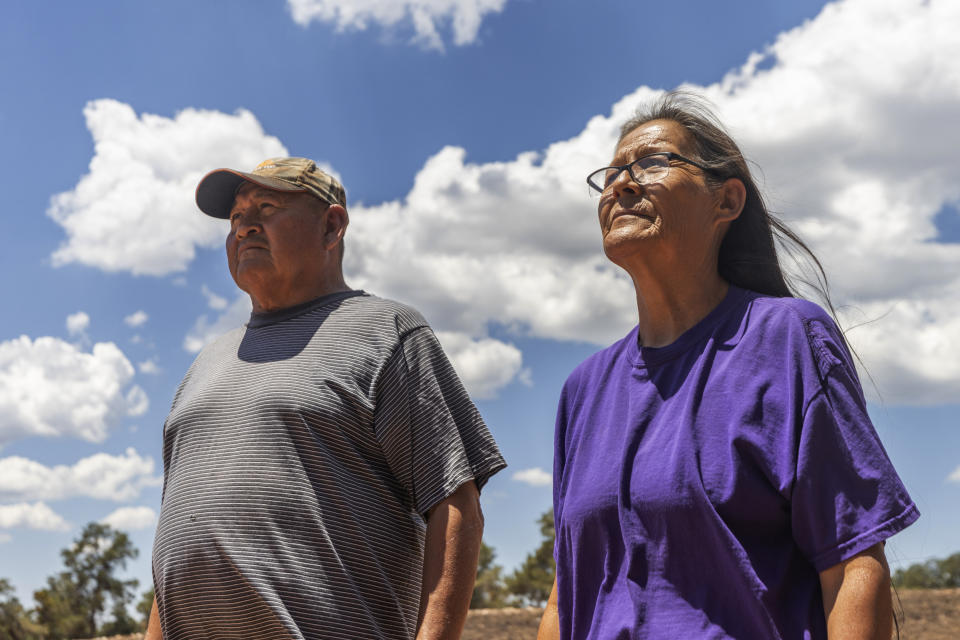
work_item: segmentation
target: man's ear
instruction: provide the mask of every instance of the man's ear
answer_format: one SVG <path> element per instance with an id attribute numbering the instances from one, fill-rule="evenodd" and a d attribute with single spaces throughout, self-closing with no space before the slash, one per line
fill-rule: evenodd
<path id="1" fill-rule="evenodd" d="M 327 250 L 333 249 L 342 239 L 349 222 L 349 217 L 345 208 L 338 204 L 332 204 L 328 206 L 324 216 L 324 243 Z"/>
<path id="2" fill-rule="evenodd" d="M 739 217 L 745 205 L 746 195 L 746 189 L 742 181 L 738 178 L 728 178 L 716 191 L 715 220 L 722 223 L 724 222 L 729 223 Z"/>

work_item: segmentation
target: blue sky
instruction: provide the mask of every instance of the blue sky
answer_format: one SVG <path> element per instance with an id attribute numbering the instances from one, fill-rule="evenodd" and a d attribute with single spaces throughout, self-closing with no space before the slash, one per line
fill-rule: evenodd
<path id="1" fill-rule="evenodd" d="M 105 519 L 130 531 L 142 554 L 129 570 L 146 588 L 155 515 L 159 508 L 162 425 L 175 387 L 203 342 L 244 321 L 249 305 L 229 280 L 221 247 L 225 229 L 196 211 L 191 198 L 199 176 L 216 166 L 250 168 L 271 154 L 311 156 L 340 175 L 348 190 L 351 216 L 345 267 L 348 284 L 414 304 L 430 319 L 511 463 L 485 489 L 486 538 L 509 570 L 539 543 L 535 520 L 549 505 L 553 418 L 560 385 L 578 361 L 629 331 L 635 311 L 630 283 L 602 257 L 593 206 L 582 178 L 611 155 L 616 128 L 641 101 L 685 82 L 709 97 L 757 167 L 771 206 L 810 242 L 829 272 L 844 323 L 872 377 L 866 384 L 877 429 L 924 517 L 887 546 L 894 567 L 960 550 L 960 191 L 960 157 L 954 134 L 960 109 L 960 10 L 946 0 L 850 0 L 842 2 L 661 2 L 509 0 L 277 0 L 270 2 L 62 3 L 13 1 L 0 24 L 0 186 L 5 196 L 0 365 L 0 576 L 11 579 L 25 602 L 61 564 L 59 553 L 88 521 Z"/>

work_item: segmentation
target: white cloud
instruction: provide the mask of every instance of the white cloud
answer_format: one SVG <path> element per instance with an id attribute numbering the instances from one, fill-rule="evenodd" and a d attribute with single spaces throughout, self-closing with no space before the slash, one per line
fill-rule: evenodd
<path id="1" fill-rule="evenodd" d="M 10 534 L 0 532 L 0 544 L 7 543 L 5 542 L 9 542 L 13 539 Z"/>
<path id="2" fill-rule="evenodd" d="M 951 482 L 956 482 L 960 483 L 960 465 L 948 476 L 947 480 Z"/>
<path id="3" fill-rule="evenodd" d="M 851 0 L 827 6 L 818 17 L 780 36 L 771 47 L 713 86 L 691 88 L 706 94 L 749 157 L 758 164 L 771 207 L 799 231 L 826 265 L 837 304 L 851 306 L 872 322 L 849 333 L 886 402 L 906 405 L 957 402 L 960 384 L 960 244 L 937 243 L 933 218 L 942 207 L 960 205 L 960 152 L 950 136 L 960 104 L 960 3 Z M 606 344 L 623 335 L 636 320 L 632 284 L 602 257 L 592 201 L 587 198 L 583 177 L 611 156 L 618 126 L 637 107 L 660 93 L 643 86 L 614 104 L 609 116 L 596 116 L 577 136 L 507 162 L 469 164 L 463 149 L 445 148 L 427 161 L 404 200 L 353 209 L 346 265 L 351 282 L 384 295 L 406 300 L 423 309 L 442 328 L 480 336 L 492 322 L 538 337 Z M 378 232 L 386 227 L 402 231 L 387 235 Z"/>
<path id="4" fill-rule="evenodd" d="M 142 506 L 137 507 L 121 507 L 112 512 L 101 520 L 101 522 L 110 526 L 115 529 L 126 531 L 145 529 L 152 527 L 156 523 L 157 515 L 153 508 Z"/>
<path id="5" fill-rule="evenodd" d="M 491 338 L 472 339 L 466 334 L 450 332 L 437 332 L 437 336 L 447 355 L 471 396 L 482 399 L 494 397 L 498 389 L 506 385 L 522 372 L 522 352 L 514 346 Z"/>
<path id="6" fill-rule="evenodd" d="M 205 285 L 203 285 L 201 290 L 204 296 L 207 300 L 208 305 L 211 309 L 218 310 L 226 309 L 228 305 L 228 301 L 224 298 L 216 294 Z"/>
<path id="7" fill-rule="evenodd" d="M 552 474 L 537 467 L 517 471 L 513 474 L 512 479 L 532 486 L 548 486 L 552 484 Z"/>
<path id="8" fill-rule="evenodd" d="M 42 502 L 37 502 L 32 504 L 24 503 L 5 505 L 0 505 L 0 529 L 6 528 L 23 527 L 42 530 L 69 530 L 69 524 L 59 515 Z"/>
<path id="9" fill-rule="evenodd" d="M 827 6 L 819 16 L 786 33 L 717 84 L 693 88 L 707 95 L 747 154 L 758 165 L 771 208 L 802 234 L 828 268 L 837 304 L 851 306 L 843 318 L 880 318 L 849 333 L 888 404 L 954 403 L 960 395 L 960 245 L 937 242 L 934 215 L 945 206 L 960 206 L 960 152 L 951 135 L 960 106 L 960 2 L 846 0 Z M 609 113 L 591 118 L 579 134 L 508 161 L 472 165 L 463 149 L 448 146 L 426 161 L 405 198 L 372 206 L 352 206 L 345 270 L 350 284 L 413 304 L 426 314 L 438 330 L 483 342 L 494 325 L 518 335 L 606 344 L 624 335 L 636 318 L 635 300 L 630 280 L 604 258 L 584 175 L 610 160 L 618 127 L 638 105 L 659 95 L 660 91 L 642 86 L 613 105 Z M 138 192 L 140 183 L 110 174 L 115 145 L 149 174 L 181 176 L 162 183 L 181 190 L 158 203 L 189 199 L 200 171 L 217 165 L 206 156 L 191 167 L 194 177 L 139 149 L 172 148 L 164 139 L 211 139 L 193 120 L 247 127 L 253 140 L 266 140 L 253 115 L 186 111 L 172 121 L 147 115 L 139 121 L 126 104 L 95 102 L 86 111 L 99 148 L 91 172 L 69 197 L 86 204 L 67 210 L 87 213 L 101 201 L 127 204 L 126 192 Z M 348 27 L 379 14 L 387 3 L 354 4 L 355 13 L 342 13 L 341 4 L 302 1 L 290 6 L 298 20 L 323 19 Z M 184 341 L 187 351 L 196 351 L 213 336 L 245 321 L 248 308 L 235 301 L 218 319 L 201 318 Z M 99 208 L 95 234 L 78 223 L 99 255 L 113 255 L 112 247 L 125 247 L 133 225 L 106 226 L 114 211 Z M 186 246 L 190 256 L 202 233 L 164 222 L 142 234 L 154 247 Z M 88 262 L 106 268 L 166 273 L 190 258 L 171 259 L 168 250 L 159 261 Z M 404 18 L 412 5 L 394 2 L 396 21 Z M 157 218 L 154 205 L 136 208 Z M 209 245 L 221 243 L 219 233 L 210 235 Z M 140 256 L 145 251 L 138 245 L 129 254 Z M 195 219 L 204 217 L 184 204 Z"/>
<path id="10" fill-rule="evenodd" d="M 53 264 L 60 265 L 76 262 L 109 271 L 129 271 L 135 274 L 163 275 L 184 270 L 194 256 L 195 248 L 221 246 L 226 230 L 224 223 L 202 214 L 192 200 L 197 182 L 208 171 L 217 167 L 251 168 L 267 157 L 286 155 L 286 150 L 275 137 L 266 135 L 253 114 L 242 109 L 231 115 L 213 111 L 185 109 L 172 118 L 149 114 L 138 116 L 129 105 L 107 98 L 88 103 L 83 111 L 96 147 L 87 172 L 73 190 L 53 196 L 48 213 L 66 231 L 67 239 L 53 255 Z"/>
<path id="11" fill-rule="evenodd" d="M 387 28 L 394 28 L 401 24 L 412 26 L 416 34 L 411 41 L 429 49 L 444 50 L 443 39 L 440 32 L 449 22 L 452 31 L 454 44 L 460 46 L 476 42 L 480 25 L 485 15 L 502 11 L 507 0 L 288 0 L 288 7 L 295 21 L 304 26 L 315 20 L 335 25 L 338 30 L 365 30 L 371 22 Z"/>
<path id="12" fill-rule="evenodd" d="M 154 375 L 161 373 L 161 370 L 154 359 L 148 359 L 148 360 L 138 363 L 138 368 L 139 372 L 143 374 Z"/>
<path id="13" fill-rule="evenodd" d="M 81 459 L 71 466 L 59 465 L 52 467 L 21 457 L 13 456 L 0 459 L 0 500 L 60 500 L 80 496 L 103 500 L 124 501 L 135 499 L 145 487 L 159 486 L 163 478 L 153 476 L 154 464 L 152 458 L 140 456 L 133 448 L 128 448 L 122 456 L 100 453 Z"/>
<path id="14" fill-rule="evenodd" d="M 206 345 L 225 333 L 243 325 L 248 321 L 252 308 L 249 296 L 242 292 L 217 318 L 212 321 L 205 315 L 200 316 L 185 338 L 183 344 L 183 348 L 190 353 L 197 353 Z"/>
<path id="15" fill-rule="evenodd" d="M 147 322 L 149 318 L 148 314 L 142 310 L 137 310 L 137 311 L 125 317 L 124 320 L 125 324 L 131 327 L 137 327 L 141 326 Z"/>
<path id="16" fill-rule="evenodd" d="M 81 334 L 89 327 L 90 321 L 89 315 L 82 311 L 78 312 L 67 316 L 66 323 L 66 327 L 69 335 L 74 335 Z"/>
<path id="17" fill-rule="evenodd" d="M 98 343 L 88 352 L 57 338 L 43 337 L 32 340 L 26 335 L 16 339 L 0 342 L 0 444 L 28 436 L 69 436 L 99 443 L 106 438 L 109 429 L 125 417 L 144 413 L 148 405 L 146 395 L 140 387 L 130 384 L 134 371 L 133 366 L 114 343 Z"/>

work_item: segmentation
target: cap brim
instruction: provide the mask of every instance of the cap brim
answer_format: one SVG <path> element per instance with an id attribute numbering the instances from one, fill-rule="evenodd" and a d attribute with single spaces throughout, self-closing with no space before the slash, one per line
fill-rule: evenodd
<path id="1" fill-rule="evenodd" d="M 202 178 L 196 189 L 195 200 L 197 205 L 204 213 L 213 217 L 227 219 L 232 206 L 236 192 L 243 182 L 250 182 L 271 190 L 290 192 L 303 192 L 307 190 L 302 187 L 298 187 L 280 179 L 266 177 L 224 168 L 211 171 Z"/>

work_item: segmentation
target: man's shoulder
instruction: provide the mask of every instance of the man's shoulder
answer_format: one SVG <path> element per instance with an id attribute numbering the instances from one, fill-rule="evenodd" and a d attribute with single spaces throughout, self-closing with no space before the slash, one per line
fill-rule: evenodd
<path id="1" fill-rule="evenodd" d="M 393 327 L 400 336 L 418 328 L 429 327 L 429 323 L 420 312 L 408 304 L 364 292 L 362 295 L 354 296 L 343 301 L 337 312 L 349 316 L 354 316 L 358 322 L 369 325 L 381 325 L 385 327 Z"/>
<path id="2" fill-rule="evenodd" d="M 245 323 L 242 325 L 234 328 L 214 337 L 209 336 L 203 339 L 203 343 L 198 350 L 195 346 L 192 350 L 190 342 L 185 342 L 185 348 L 197 352 L 196 360 L 207 359 L 213 357 L 217 357 L 216 354 L 235 351 L 238 344 L 240 343 L 247 328 Z"/>

